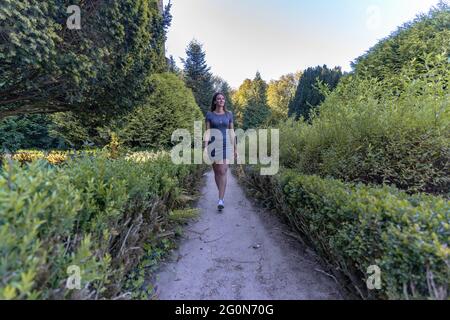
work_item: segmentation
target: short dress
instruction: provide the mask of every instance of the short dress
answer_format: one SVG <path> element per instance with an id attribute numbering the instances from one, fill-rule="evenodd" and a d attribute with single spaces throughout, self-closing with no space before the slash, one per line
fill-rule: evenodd
<path id="1" fill-rule="evenodd" d="M 233 151 L 233 146 L 229 135 L 226 134 L 226 130 L 229 129 L 230 124 L 234 122 L 234 118 L 232 112 L 227 112 L 220 115 L 210 111 L 207 111 L 205 122 L 210 122 L 210 128 L 220 130 L 223 143 L 221 148 L 213 148 L 214 146 L 209 147 L 217 138 L 211 132 L 211 137 L 208 142 L 208 156 L 209 154 L 212 161 L 219 160 L 232 159 Z"/>

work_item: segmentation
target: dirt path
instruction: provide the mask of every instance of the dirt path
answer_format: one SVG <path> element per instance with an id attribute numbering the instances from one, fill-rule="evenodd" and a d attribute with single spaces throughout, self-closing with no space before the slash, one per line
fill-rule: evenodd
<path id="1" fill-rule="evenodd" d="M 198 202 L 198 206 L 201 210 L 199 218 L 186 226 L 184 235 L 186 239 L 182 241 L 178 250 L 174 252 L 168 260 L 162 264 L 156 275 L 156 288 L 159 299 L 166 300 L 190 299 L 197 300 L 259 300 L 342 299 L 339 288 L 332 278 L 322 273 L 320 265 L 315 260 L 313 255 L 296 240 L 286 235 L 288 228 L 273 215 L 255 207 L 246 197 L 242 188 L 229 170 L 224 212 L 217 213 L 217 190 L 214 180 L 214 174 L 210 170 L 206 175 L 206 183 L 202 189 L 202 195 Z"/>

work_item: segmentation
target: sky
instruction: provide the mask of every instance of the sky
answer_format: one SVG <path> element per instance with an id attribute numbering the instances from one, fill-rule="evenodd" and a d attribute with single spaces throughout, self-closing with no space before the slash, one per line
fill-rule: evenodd
<path id="1" fill-rule="evenodd" d="M 341 66 L 344 71 L 351 71 L 350 63 L 404 23 L 413 19 L 421 12 L 426 12 L 440 1 L 436 0 L 171 0 L 172 6 L 171 12 L 173 17 L 166 44 L 166 56 L 173 55 L 179 67 L 183 67 L 179 57 L 186 58 L 185 50 L 191 40 L 195 39 L 202 43 L 211 72 L 227 81 L 231 87 L 238 88 L 246 78 L 253 79 L 258 70 L 261 74 L 263 79 L 269 81 L 285 74 L 324 64 L 330 67 Z M 163 0 L 166 5 L 169 0 Z"/>

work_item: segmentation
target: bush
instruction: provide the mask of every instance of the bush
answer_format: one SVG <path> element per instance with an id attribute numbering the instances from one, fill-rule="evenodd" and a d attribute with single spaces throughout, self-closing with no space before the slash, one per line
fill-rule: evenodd
<path id="1" fill-rule="evenodd" d="M 334 91 L 321 87 L 326 99 L 311 115 L 311 123 L 289 119 L 280 125 L 280 159 L 283 173 L 274 177 L 261 175 L 249 165 L 239 172 L 257 198 L 263 199 L 264 204 L 282 214 L 291 225 L 307 239 L 320 255 L 352 284 L 351 289 L 363 298 L 413 299 L 417 298 L 448 299 L 450 267 L 448 242 L 450 238 L 450 106 L 450 71 L 448 45 L 450 38 L 448 26 L 450 15 L 449 6 L 442 3 L 428 15 L 420 17 L 377 45 L 357 61 L 353 73 L 343 76 Z M 375 264 L 381 268 L 382 289 L 378 291 L 368 291 L 365 282 L 367 267 Z"/>
<path id="2" fill-rule="evenodd" d="M 137 109 L 128 116 L 120 131 L 119 136 L 127 146 L 135 148 L 151 148 L 156 149 L 165 148 L 173 146 L 171 139 L 172 133 L 177 129 L 188 129 L 193 135 L 194 121 L 203 121 L 203 116 L 201 111 L 196 102 L 191 90 L 187 88 L 183 82 L 175 74 L 169 73 L 151 75 L 150 84 L 154 90 L 145 104 Z"/>
<path id="3" fill-rule="evenodd" d="M 40 159 L 22 166 L 16 161 L 6 162 L 0 174 L 0 250 L 2 257 L 0 264 L 0 298 L 7 299 L 113 298 L 122 293 L 127 275 L 138 263 L 145 252 L 143 244 L 150 243 L 166 229 L 170 228 L 171 210 L 183 208 L 186 204 L 184 193 L 195 188 L 202 166 L 173 165 L 168 154 L 163 154 L 148 161 L 137 162 L 123 158 L 112 160 L 99 153 L 96 157 L 85 157 L 68 160 L 59 166 L 53 166 Z M 66 290 L 67 268 L 74 264 L 81 268 L 81 290 Z"/>
<path id="4" fill-rule="evenodd" d="M 327 98 L 312 116 L 311 126 L 301 121 L 295 124 L 291 119 L 281 126 L 281 163 L 287 167 L 298 169 L 300 173 L 331 177 L 347 181 L 382 184 L 391 184 L 410 193 L 421 192 L 450 195 L 450 96 L 449 92 L 450 71 L 448 46 L 441 45 L 450 41 L 450 33 L 447 27 L 450 20 L 450 11 L 448 5 L 442 4 L 425 15 L 418 17 L 378 44 L 366 54 L 356 60 L 353 73 L 343 77 L 335 90 L 331 92 L 324 88 L 320 89 Z"/>
<path id="5" fill-rule="evenodd" d="M 441 197 L 419 194 L 411 196 L 395 188 L 386 186 L 376 187 L 359 184 L 350 184 L 332 179 L 325 179 L 315 176 L 300 175 L 289 169 L 276 177 L 259 176 L 258 171 L 249 166 L 241 173 L 243 178 L 251 187 L 256 195 L 265 200 L 267 205 L 282 213 L 295 229 L 302 234 L 326 261 L 347 276 L 353 285 L 353 289 L 363 298 L 416 299 L 422 298 L 447 299 L 450 273 L 448 240 L 450 236 L 450 202 Z M 371 265 L 378 265 L 381 269 L 381 290 L 368 292 L 365 283 L 367 275 L 367 268 Z"/>
<path id="6" fill-rule="evenodd" d="M 450 110 L 450 96 L 446 88 L 450 82 L 450 68 L 447 68 L 445 77 L 431 74 L 411 82 L 406 73 L 398 76 L 403 79 L 405 90 L 396 94 L 389 94 L 390 81 L 379 81 L 375 79 L 366 79 L 353 75 L 342 80 L 335 91 L 329 94 L 319 110 L 320 114 L 314 116 L 310 125 L 302 121 L 296 123 L 291 119 L 281 126 L 281 141 L 280 145 L 281 163 L 290 168 L 295 168 L 305 174 L 316 174 L 324 177 L 328 176 L 349 181 L 383 184 L 387 183 L 410 192 L 422 191 L 438 194 L 446 194 L 450 188 Z"/>
<path id="7" fill-rule="evenodd" d="M 23 165 L 29 163 L 39 160 L 45 160 L 49 163 L 54 165 L 61 164 L 65 162 L 70 158 L 82 157 L 87 155 L 94 156 L 97 154 L 102 153 L 100 149 L 73 150 L 69 151 L 52 150 L 48 151 L 36 150 L 22 150 L 22 149 L 10 154 L 12 159 L 19 162 Z M 3 161 L 6 154 L 0 153 L 0 166 Z M 0 169 L 1 172 L 1 166 Z"/>
<path id="8" fill-rule="evenodd" d="M 420 14 L 413 20 L 408 22 L 401 26 L 389 36 L 379 42 L 362 56 L 358 57 L 352 65 L 357 74 L 366 78 L 375 78 L 379 80 L 390 78 L 393 80 L 391 88 L 395 89 L 403 87 L 401 81 L 396 81 L 397 75 L 406 69 L 410 69 L 412 77 L 427 75 L 431 69 L 440 65 L 447 66 L 447 58 L 450 53 L 448 44 L 450 40 L 450 6 L 445 1 L 441 1 L 437 6 L 432 8 L 427 14 Z"/>

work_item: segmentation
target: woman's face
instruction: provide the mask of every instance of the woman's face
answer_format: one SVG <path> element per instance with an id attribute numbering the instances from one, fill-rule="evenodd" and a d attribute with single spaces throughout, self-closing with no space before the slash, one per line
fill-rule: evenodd
<path id="1" fill-rule="evenodd" d="M 222 95 L 218 95 L 216 98 L 216 107 L 224 107 L 225 103 L 225 97 Z"/>

